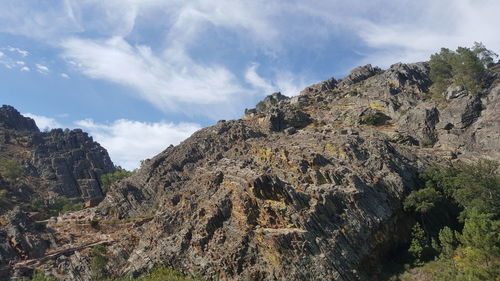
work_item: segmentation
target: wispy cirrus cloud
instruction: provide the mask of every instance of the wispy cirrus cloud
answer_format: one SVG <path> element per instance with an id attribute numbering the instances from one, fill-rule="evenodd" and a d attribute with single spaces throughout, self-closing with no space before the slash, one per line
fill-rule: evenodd
<path id="1" fill-rule="evenodd" d="M 72 61 L 75 69 L 92 78 L 103 79 L 131 87 L 137 90 L 141 97 L 161 109 L 175 112 L 179 110 L 178 105 L 183 104 L 202 105 L 223 103 L 229 100 L 232 95 L 243 94 L 248 91 L 240 86 L 232 73 L 223 67 L 217 65 L 205 66 L 197 64 L 179 50 L 172 56 L 172 52 L 165 55 L 155 55 L 149 47 L 140 45 L 136 46 L 131 45 L 121 37 L 115 37 L 107 40 L 96 40 L 68 39 L 61 44 L 64 49 L 63 56 L 68 60 Z"/>
<path id="2" fill-rule="evenodd" d="M 259 89 L 263 92 L 267 93 L 271 93 L 279 91 L 283 94 L 288 96 L 292 96 L 297 94 L 308 85 L 312 82 L 310 80 L 306 80 L 288 71 L 276 71 L 275 78 L 274 80 L 269 80 L 265 78 L 258 74 L 257 70 L 259 65 L 254 63 L 245 71 L 245 81 L 251 85 L 255 89 Z"/>
<path id="3" fill-rule="evenodd" d="M 358 64 L 371 63 L 385 67 L 398 61 L 407 62 L 424 60 L 441 47 L 471 46 L 474 41 L 481 41 L 497 52 L 500 41 L 495 28 L 500 25 L 500 18 L 496 14 L 500 7 L 498 0 L 442 0 L 402 1 L 384 0 L 365 1 L 361 0 L 344 1 L 336 0 L 287 1 L 199 0 L 186 1 L 176 0 L 111 0 L 107 1 L 89 0 L 61 0 L 49 1 L 7 0 L 8 6 L 0 12 L 0 31 L 38 38 L 62 50 L 62 55 L 81 73 L 91 78 L 107 81 L 133 89 L 136 96 L 167 112 L 175 111 L 182 107 L 193 105 L 197 114 L 209 114 L 213 117 L 222 116 L 214 113 L 213 107 L 218 106 L 222 111 L 273 91 L 280 90 L 290 95 L 299 91 L 304 86 L 315 81 L 294 65 L 304 53 L 311 52 L 321 58 L 327 53 L 339 51 L 338 45 L 347 44 L 349 55 L 359 57 L 348 64 L 334 67 L 343 73 Z M 316 65 L 303 60 L 314 76 L 316 67 L 337 62 L 318 59 Z"/>

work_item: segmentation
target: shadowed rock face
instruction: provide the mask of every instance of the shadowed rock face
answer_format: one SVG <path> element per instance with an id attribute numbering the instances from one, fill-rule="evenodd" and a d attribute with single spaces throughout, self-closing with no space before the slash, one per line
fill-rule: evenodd
<path id="1" fill-rule="evenodd" d="M 114 236 L 114 243 L 107 248 L 113 275 L 140 273 L 155 265 L 167 265 L 185 272 L 199 272 L 208 279 L 235 280 L 377 280 L 380 267 L 390 249 L 407 240 L 411 223 L 402 211 L 402 201 L 409 192 L 419 186 L 418 173 L 427 166 L 483 157 L 499 160 L 500 85 L 497 72 L 488 73 L 494 78 L 488 88 L 478 96 L 452 95 L 444 102 L 425 99 L 430 83 L 427 63 L 395 64 L 385 71 L 369 66 L 356 69 L 346 78 L 338 82 L 333 78 L 305 89 L 299 97 L 287 98 L 276 93 L 265 99 L 259 109 L 249 109 L 242 120 L 223 121 L 197 132 L 178 146 L 171 146 L 155 157 L 146 161 L 133 176 L 114 185 L 91 216 L 104 221 L 120 222 L 127 227 L 96 230 L 95 236 Z M 58 268 L 47 266 L 41 268 L 70 280 L 89 280 L 86 254 L 57 258 Z M 55 233 L 63 232 L 54 226 Z"/>
<path id="2" fill-rule="evenodd" d="M 32 119 L 23 116 L 11 106 L 2 106 L 0 110 L 0 161 L 13 160 L 23 168 L 23 174 L 20 178 L 7 182 L 0 174 L 0 222 L 0 280 L 8 280 L 9 275 L 22 276 L 31 271 L 24 268 L 14 270 L 9 264 L 21 260 L 41 258 L 45 255 L 47 249 L 62 245 L 57 242 L 50 229 L 45 229 L 43 225 L 36 222 L 15 204 L 26 203 L 34 199 L 52 200 L 57 197 L 62 196 L 70 198 L 74 201 L 82 201 L 92 198 L 104 196 L 100 187 L 99 179 L 102 174 L 114 171 L 114 166 L 105 149 L 95 142 L 85 133 L 78 129 L 74 130 L 66 130 L 56 129 L 49 132 L 40 132 Z"/>
<path id="3" fill-rule="evenodd" d="M 40 132 L 32 119 L 23 116 L 11 106 L 2 106 L 0 110 L 0 159 L 12 159 L 20 163 L 23 167 L 26 178 L 24 185 L 32 195 L 26 194 L 25 198 L 40 196 L 47 199 L 59 196 L 63 196 L 81 201 L 96 197 L 103 196 L 100 186 L 99 179 L 102 174 L 114 172 L 114 166 L 109 157 L 106 150 L 80 129 L 70 130 L 55 129 L 48 132 Z"/>
<path id="4" fill-rule="evenodd" d="M 26 117 L 22 116 L 13 106 L 3 105 L 0 109 L 0 127 L 16 130 L 23 131 L 39 132 L 39 130 L 35 123 L 33 119 Z"/>

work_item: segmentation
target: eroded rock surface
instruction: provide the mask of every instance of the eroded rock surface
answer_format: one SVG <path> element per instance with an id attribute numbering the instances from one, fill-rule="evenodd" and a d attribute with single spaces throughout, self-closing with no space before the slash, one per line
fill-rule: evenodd
<path id="1" fill-rule="evenodd" d="M 24 188 L 28 190 L 24 196 L 29 199 L 35 195 L 46 199 L 63 196 L 81 201 L 96 197 L 103 196 L 100 186 L 99 179 L 102 174 L 113 172 L 114 166 L 106 150 L 97 143 L 86 133 L 79 129 L 70 130 L 54 129 L 48 132 L 40 132 L 32 119 L 23 116 L 11 106 L 2 106 L 0 110 L 0 158 L 4 160 L 14 160 L 22 165 L 26 177 L 24 181 Z"/>
<path id="2" fill-rule="evenodd" d="M 500 118 L 498 73 L 491 69 L 489 87 L 475 97 L 465 94 L 447 94 L 447 101 L 429 99 L 428 91 L 430 84 L 428 63 L 396 64 L 384 71 L 369 65 L 356 69 L 347 77 L 339 82 L 333 79 L 308 87 L 298 96 L 290 98 L 275 93 L 264 100 L 257 109 L 248 109 L 241 120 L 223 121 L 197 132 L 178 146 L 172 146 L 153 158 L 145 161 L 142 166 L 133 176 L 114 185 L 102 203 L 90 213 L 75 213 L 77 221 L 99 220 L 102 226 L 98 230 L 84 226 L 86 241 L 92 236 L 114 241 L 107 246 L 110 261 L 107 267 L 112 275 L 137 274 L 157 265 L 166 265 L 183 271 L 201 273 L 208 280 L 377 280 L 380 268 L 390 250 L 407 240 L 411 223 L 402 211 L 402 199 L 420 184 L 416 176 L 423 169 L 431 165 L 485 158 L 499 160 Z M 55 259 L 59 267 L 44 265 L 38 267 L 64 280 L 89 280 L 88 251 L 77 251 L 73 254 Z M 74 219 L 60 218 L 60 222 L 47 225 L 62 242 L 71 239 L 61 233 L 72 233 L 63 223 Z M 85 244 L 75 235 L 71 235 L 72 244 Z"/>

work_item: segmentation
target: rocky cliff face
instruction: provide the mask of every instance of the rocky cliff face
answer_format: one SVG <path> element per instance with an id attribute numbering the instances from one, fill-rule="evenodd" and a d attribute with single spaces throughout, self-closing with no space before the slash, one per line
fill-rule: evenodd
<path id="1" fill-rule="evenodd" d="M 114 167 L 105 149 L 95 142 L 84 132 L 78 129 L 70 130 L 55 129 L 48 132 L 40 132 L 32 119 L 23 116 L 12 107 L 3 105 L 0 109 L 0 158 L 4 160 L 13 159 L 22 165 L 24 172 L 23 187 L 26 200 L 35 195 L 48 199 L 59 196 L 63 196 L 81 201 L 96 197 L 103 196 L 100 186 L 99 179 L 102 174 L 114 171 Z"/>
<path id="2" fill-rule="evenodd" d="M 201 273 L 208 279 L 237 280 L 377 280 L 379 267 L 391 249 L 408 238 L 410 222 L 402 211 L 402 199 L 419 185 L 417 174 L 426 166 L 480 158 L 499 159 L 500 119 L 500 74 L 491 70 L 489 86 L 479 96 L 470 96 L 457 89 L 450 89 L 445 100 L 429 99 L 429 66 L 425 63 L 411 64 L 395 64 L 385 71 L 369 65 L 357 68 L 343 80 L 330 79 L 304 89 L 299 96 L 288 98 L 276 93 L 263 100 L 256 109 L 247 110 L 241 120 L 223 121 L 199 131 L 178 146 L 170 147 L 152 159 L 146 160 L 140 170 L 131 177 L 114 185 L 98 208 L 59 218 L 47 225 L 61 240 L 81 245 L 106 241 L 109 258 L 108 271 L 115 276 L 140 273 L 155 265 L 167 265 L 184 271 Z M 65 280 L 89 280 L 88 252 L 80 251 L 75 254 L 54 258 L 58 267 L 40 264 L 36 265 Z M 80 226 L 90 218 L 101 220 L 100 229 Z M 72 224 L 87 238 L 75 241 L 75 235 L 61 235 L 75 231 L 67 227 Z"/>
<path id="3" fill-rule="evenodd" d="M 23 116 L 13 107 L 4 105 L 0 110 L 0 159 L 2 166 L 0 170 L 0 281 L 13 273 L 12 268 L 8 265 L 16 261 L 44 257 L 46 249 L 59 246 L 51 231 L 46 229 L 19 207 L 37 199 L 51 202 L 58 197 L 64 196 L 74 202 L 79 202 L 92 198 L 104 196 L 100 187 L 99 179 L 102 174 L 114 171 L 114 166 L 105 149 L 95 142 L 85 133 L 80 130 L 66 130 L 56 129 L 49 132 L 40 132 L 33 120 Z M 5 168 L 3 164 L 8 162 L 18 166 L 22 170 L 17 177 L 7 180 L 2 177 Z M 21 270 L 16 273 L 22 274 L 27 272 Z"/>

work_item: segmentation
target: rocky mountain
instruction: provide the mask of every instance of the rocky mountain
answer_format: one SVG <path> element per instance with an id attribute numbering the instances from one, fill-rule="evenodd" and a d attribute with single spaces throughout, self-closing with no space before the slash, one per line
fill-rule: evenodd
<path id="1" fill-rule="evenodd" d="M 42 205 L 53 203 L 62 197 L 73 203 L 85 201 L 94 198 L 103 197 L 99 179 L 102 174 L 113 172 L 115 169 L 106 150 L 80 129 L 72 130 L 55 129 L 48 132 L 40 132 L 33 119 L 23 116 L 13 107 L 5 105 L 0 108 L 0 279 L 10 275 L 7 265 L 11 261 L 42 257 L 53 242 L 54 238 L 50 232 L 44 232 L 44 227 L 32 218 L 37 213 L 27 214 L 35 201 Z"/>
<path id="2" fill-rule="evenodd" d="M 31 259 L 13 264 L 10 273 L 38 268 L 62 280 L 90 280 L 92 269 L 90 247 L 99 243 L 106 245 L 107 260 L 106 269 L 110 276 L 136 275 L 158 264 L 173 267 L 185 273 L 196 272 L 211 280 L 377 280 L 383 263 L 394 249 L 407 242 L 413 221 L 403 212 L 402 199 L 421 185 L 417 174 L 428 166 L 484 158 L 499 160 L 500 120 L 500 72 L 492 67 L 487 73 L 485 89 L 477 95 L 471 95 L 461 88 L 450 87 L 442 99 L 430 98 L 429 64 L 424 62 L 412 64 L 396 64 L 385 70 L 368 65 L 354 69 L 346 78 L 338 80 L 332 78 L 304 89 L 299 95 L 289 98 L 277 93 L 268 96 L 253 109 L 248 109 L 241 120 L 220 121 L 215 125 L 198 131 L 178 146 L 171 146 L 155 157 L 144 161 L 142 166 L 133 176 L 114 185 L 99 206 L 51 219 L 46 226 L 52 234 L 51 254 L 41 259 Z"/>
<path id="3" fill-rule="evenodd" d="M 48 132 L 40 132 L 34 121 L 30 118 L 22 116 L 16 109 L 10 106 L 5 105 L 0 108 L 0 160 L 13 160 L 20 165 L 23 171 L 21 177 L 23 181 L 17 181 L 16 189 L 21 190 L 21 199 L 30 199 L 38 196 L 48 199 L 63 196 L 80 201 L 103 196 L 100 186 L 99 179 L 102 174 L 113 172 L 114 166 L 106 150 L 80 129 L 70 130 L 54 129 Z"/>

